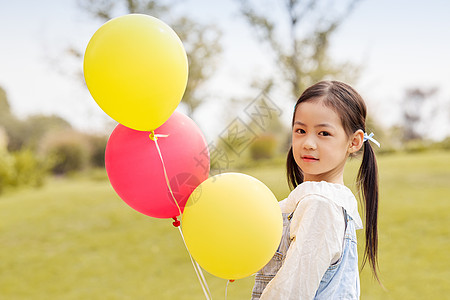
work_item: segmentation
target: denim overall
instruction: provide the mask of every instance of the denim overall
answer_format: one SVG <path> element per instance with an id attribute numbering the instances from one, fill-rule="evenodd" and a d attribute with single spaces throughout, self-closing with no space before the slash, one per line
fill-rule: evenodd
<path id="1" fill-rule="evenodd" d="M 288 248 L 290 244 L 290 221 L 293 214 L 283 213 L 283 225 L 282 238 L 279 246 L 271 260 L 259 271 L 256 273 L 255 282 L 252 293 L 252 299 L 259 299 L 264 289 L 267 285 L 273 278 L 281 267 L 284 261 Z"/>
<path id="2" fill-rule="evenodd" d="M 316 293 L 314 299 L 359 299 L 360 295 L 357 246 L 356 233 L 355 225 L 353 220 L 346 212 L 343 208 L 345 223 L 345 231 L 342 254 L 338 261 L 329 266 L 322 278 Z M 255 284 L 252 293 L 252 300 L 259 299 L 264 289 L 281 267 L 284 261 L 290 242 L 290 221 L 293 214 L 284 213 L 283 216 L 283 228 L 282 239 L 278 248 L 275 254 L 266 266 L 256 273 Z M 276 300 L 285 300 L 283 299 L 273 299 Z"/>

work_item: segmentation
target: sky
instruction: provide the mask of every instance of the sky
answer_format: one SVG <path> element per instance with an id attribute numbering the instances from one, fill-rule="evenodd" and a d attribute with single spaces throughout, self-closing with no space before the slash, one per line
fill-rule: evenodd
<path id="1" fill-rule="evenodd" d="M 415 1 L 362 0 L 331 39 L 331 57 L 337 61 L 348 61 L 364 65 L 360 80 L 354 85 L 368 103 L 369 114 L 383 126 L 390 126 L 398 121 L 401 102 L 405 89 L 415 87 L 440 89 L 432 100 L 448 112 L 450 108 L 450 20 L 448 16 L 450 1 L 443 0 Z M 102 131 L 109 119 L 96 104 L 77 75 L 82 69 L 82 59 L 77 60 L 67 54 L 67 48 L 73 47 L 83 52 L 93 34 L 102 24 L 78 8 L 76 0 L 22 0 L 12 1 L 0 0 L 0 86 L 5 89 L 14 113 L 23 118 L 35 113 L 58 114 L 80 129 Z M 254 33 L 237 12 L 236 1 L 187 0 L 182 2 L 178 8 L 203 24 L 214 24 L 222 30 L 224 51 L 221 55 L 214 75 L 204 86 L 208 101 L 193 117 L 210 141 L 227 125 L 221 116 L 228 99 L 235 97 L 257 97 L 256 91 L 248 88 L 252 80 L 273 72 L 273 67 L 267 54 L 267 49 L 258 44 Z M 429 136 L 435 139 L 450 135 L 449 114 L 430 114 Z M 270 94 L 270 98 L 280 105 L 287 126 L 292 112 L 292 102 L 285 101 L 287 87 L 281 84 Z"/>

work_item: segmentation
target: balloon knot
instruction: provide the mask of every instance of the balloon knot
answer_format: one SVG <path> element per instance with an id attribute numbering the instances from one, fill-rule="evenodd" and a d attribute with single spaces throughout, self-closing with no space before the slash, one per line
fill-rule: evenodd
<path id="1" fill-rule="evenodd" d="M 230 278 L 229 282 L 231 283 L 235 281 L 236 280 L 231 280 Z"/>
<path id="2" fill-rule="evenodd" d="M 173 226 L 178 227 L 182 224 L 181 223 L 177 218 L 178 217 L 173 217 L 174 222 L 173 223 L 172 222 Z"/>
<path id="3" fill-rule="evenodd" d="M 167 137 L 170 135 L 166 134 L 154 134 L 156 133 L 152 130 L 149 135 L 149 138 L 154 141 L 156 142 L 156 140 L 160 137 Z"/>
<path id="4" fill-rule="evenodd" d="M 159 138 L 154 134 L 156 133 L 152 130 L 149 135 L 149 138 L 154 141 L 155 141 Z"/>

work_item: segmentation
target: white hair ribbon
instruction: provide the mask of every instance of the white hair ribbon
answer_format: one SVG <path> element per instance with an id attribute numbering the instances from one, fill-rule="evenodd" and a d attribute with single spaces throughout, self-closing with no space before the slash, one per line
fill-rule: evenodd
<path id="1" fill-rule="evenodd" d="M 369 134 L 371 135 L 366 135 L 368 134 L 364 133 L 364 137 L 363 142 L 367 142 L 365 141 L 369 140 L 375 144 L 379 147 L 380 147 L 380 143 L 376 140 L 373 138 L 374 134 L 373 132 L 371 133 Z"/>

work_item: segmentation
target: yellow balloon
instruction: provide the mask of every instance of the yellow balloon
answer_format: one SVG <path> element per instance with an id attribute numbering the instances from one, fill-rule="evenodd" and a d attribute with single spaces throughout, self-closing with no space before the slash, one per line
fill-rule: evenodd
<path id="1" fill-rule="evenodd" d="M 186 53 L 181 41 L 177 35 L 170 27 L 160 20 L 150 16 L 139 14 L 129 14 L 108 21 L 96 31 L 89 42 L 85 52 L 84 61 L 84 75 L 88 89 L 96 102 L 107 114 L 118 122 L 130 128 L 143 131 L 148 131 L 156 129 L 168 119 L 180 102 L 186 87 L 188 76 L 188 65 Z"/>
<path id="2" fill-rule="evenodd" d="M 251 275 L 263 267 L 273 256 L 280 242 L 282 233 L 282 215 L 276 198 L 267 186 L 258 180 L 248 175 L 237 173 L 225 173 L 211 177 L 200 184 L 187 201 L 182 218 L 182 228 L 186 244 L 194 259 L 207 271 L 215 276 L 227 279 L 240 279 Z"/>

